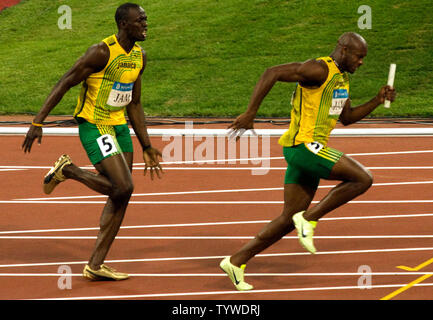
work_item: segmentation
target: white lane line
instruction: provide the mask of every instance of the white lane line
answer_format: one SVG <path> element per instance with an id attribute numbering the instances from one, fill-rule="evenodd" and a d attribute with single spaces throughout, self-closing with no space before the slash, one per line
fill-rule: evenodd
<path id="1" fill-rule="evenodd" d="M 335 286 L 333 287 L 315 287 L 299 288 L 277 289 L 252 290 L 248 291 L 215 291 L 193 292 L 171 293 L 138 294 L 132 295 L 123 295 L 101 296 L 91 296 L 71 297 L 55 298 L 33 299 L 30 300 L 80 300 L 121 299 L 144 298 L 173 297 L 203 296 L 214 295 L 241 294 L 268 293 L 297 292 L 320 291 L 350 290 L 360 290 L 360 286 Z M 387 285 L 373 285 L 369 286 L 369 289 L 395 288 L 404 286 L 407 284 L 389 284 Z M 420 283 L 413 286 L 433 286 L 433 283 Z"/>
<path id="2" fill-rule="evenodd" d="M 219 164 L 231 163 L 236 164 L 236 162 L 260 161 L 267 160 L 281 160 L 285 158 L 280 156 L 279 156 L 277 157 L 263 157 L 243 158 L 221 159 L 216 159 L 196 160 L 174 161 L 164 161 L 159 163 L 162 165 L 170 165 L 191 164 L 210 164 L 214 163 Z M 134 163 L 133 166 L 143 166 L 146 164 L 142 163 Z"/>
<path id="3" fill-rule="evenodd" d="M 342 217 L 337 217 L 321 218 L 320 221 L 333 220 L 352 220 L 373 219 L 384 219 L 405 218 L 410 218 L 425 217 L 429 217 L 433 216 L 433 213 L 422 213 L 420 214 L 398 214 L 388 215 L 368 216 L 362 216 Z"/>
<path id="4" fill-rule="evenodd" d="M 433 169 L 433 166 L 391 166 L 386 166 L 382 167 L 366 167 L 367 169 L 374 170 L 422 170 L 429 169 L 427 170 Z"/>
<path id="5" fill-rule="evenodd" d="M 260 188 L 238 189 L 232 189 L 210 190 L 189 191 L 169 192 L 143 193 L 132 194 L 133 197 L 142 196 L 154 196 L 177 195 L 200 194 L 222 193 L 243 192 L 248 192 L 271 191 L 278 191 L 283 190 L 283 187 L 274 187 L 272 188 Z M 92 196 L 83 196 L 61 197 L 52 197 L 36 198 L 14 199 L 17 200 L 28 200 L 32 201 L 41 200 L 55 200 L 74 199 L 78 199 L 101 198 L 108 198 L 104 195 L 94 195 Z M 429 181 L 429 183 L 433 183 L 433 181 Z"/>
<path id="6" fill-rule="evenodd" d="M 358 153 L 346 154 L 349 156 L 365 156 L 384 155 L 391 155 L 410 154 L 429 153 L 433 153 L 433 150 L 414 150 L 412 151 L 404 151 L 386 152 L 382 152 L 364 153 Z"/>
<path id="7" fill-rule="evenodd" d="M 49 169 L 52 167 L 44 166 L 18 166 L 14 165 L 16 166 L 0 166 L 0 169 L 10 170 L 11 169 L 23 169 L 21 170 L 30 169 Z"/>
<path id="8" fill-rule="evenodd" d="M 277 170 L 282 171 L 287 169 L 287 167 L 267 167 L 256 165 L 258 166 L 232 167 L 164 167 L 163 170 L 176 170 L 186 170 L 186 171 L 190 170 L 194 171 L 207 170 L 207 171 L 214 170 L 238 171 L 247 170 L 261 170 L 266 171 Z M 382 166 L 380 167 L 366 167 L 367 169 L 374 170 L 429 170 L 433 169 L 433 166 Z M 0 166 L 0 171 L 19 171 L 31 169 L 51 169 L 51 167 L 35 166 L 12 166 L 9 168 L 1 168 Z M 133 167 L 133 170 L 144 170 L 144 167 Z M 80 167 L 83 169 L 88 169 L 91 167 Z"/>
<path id="9" fill-rule="evenodd" d="M 19 166 L 15 165 L 13 166 L 0 166 L 0 170 L 3 169 L 8 169 L 6 170 L 15 169 L 20 170 L 37 169 L 50 169 L 53 167 L 51 166 Z M 89 166 L 82 166 L 79 168 L 84 169 L 89 169 Z"/>
<path id="10" fill-rule="evenodd" d="M 224 159 L 199 160 L 185 161 L 177 161 L 161 162 L 161 164 L 196 164 L 205 163 L 226 162 L 247 161 L 251 161 L 274 160 L 283 160 L 285 157 L 280 156 L 278 157 L 264 157 L 246 158 Z M 414 151 L 407 151 L 385 152 L 363 153 L 356 153 L 346 154 L 349 156 L 364 156 L 387 155 L 411 154 L 426 153 L 433 153 L 433 150 L 416 150 Z M 144 166 L 144 163 L 135 163 L 134 166 Z"/>
<path id="11" fill-rule="evenodd" d="M 281 201 L 130 201 L 129 204 L 164 205 L 207 205 L 211 204 L 216 205 L 237 205 L 252 204 L 257 205 L 278 204 L 282 204 L 285 202 L 280 200 Z M 39 201 L 17 200 L 1 200 L 0 204 L 105 204 L 105 201 Z M 429 203 L 433 203 L 433 199 L 429 199 L 425 200 L 364 200 L 360 201 L 356 200 L 347 202 L 349 204 L 406 204 Z M 312 201 L 312 203 L 317 203 L 320 201 Z"/>
<path id="12" fill-rule="evenodd" d="M 117 236 L 115 240 L 249 240 L 254 238 L 254 236 Z M 313 238 L 317 239 L 428 239 L 433 238 L 433 235 L 360 235 L 356 236 L 316 236 Z M 95 236 L 0 236 L 0 240 L 72 240 L 92 240 L 98 238 Z M 297 239 L 299 238 L 296 236 L 284 236 L 282 240 Z"/>
<path id="13" fill-rule="evenodd" d="M 280 191 L 284 190 L 284 187 L 270 187 L 268 188 L 251 188 L 231 189 L 209 190 L 187 191 L 166 192 L 146 193 L 140 193 L 132 194 L 132 197 L 147 196 L 158 196 L 179 195 L 202 194 L 226 193 L 241 192 L 252 192 L 275 191 Z M 107 198 L 107 195 L 93 195 L 89 196 L 80 196 L 58 197 L 29 198 L 17 199 L 11 201 L 23 201 L 58 200 L 87 199 L 102 198 Z M 400 182 L 378 183 L 373 183 L 372 187 L 387 186 L 415 185 L 426 184 L 433 184 L 432 180 L 427 181 L 422 181 Z M 332 188 L 337 185 L 321 185 L 318 189 L 323 189 Z"/>
<path id="14" fill-rule="evenodd" d="M 239 221 L 217 222 L 188 223 L 174 224 L 143 225 L 121 226 L 120 229 L 134 229 L 157 228 L 199 227 L 204 226 L 238 225 L 241 224 L 263 224 L 268 223 L 272 220 L 252 220 L 250 221 Z M 424 213 L 422 214 L 402 214 L 370 216 L 360 216 L 338 217 L 325 217 L 320 219 L 320 221 L 332 221 L 355 220 L 382 219 L 407 218 L 413 218 L 432 217 L 433 213 Z M 99 230 L 99 227 L 83 227 L 81 228 L 68 228 L 46 229 L 22 230 L 0 231 L 0 234 L 35 233 L 60 232 L 90 231 Z"/>
<path id="15" fill-rule="evenodd" d="M 193 160 L 191 161 L 174 161 L 160 162 L 164 165 L 173 164 L 193 164 L 223 162 L 251 161 L 270 160 L 281 160 L 285 158 L 280 156 L 278 157 L 262 157 L 244 158 L 222 159 Z M 407 151 L 385 152 L 361 153 L 350 153 L 346 155 L 350 156 L 363 156 L 386 155 L 413 154 L 426 153 L 433 153 L 433 150 L 414 150 L 412 151 Z M 0 166 L 0 169 L 9 169 L 13 168 L 22 169 L 51 169 L 52 166 L 9 166 L 3 165 L 5 166 Z M 79 168 L 85 169 L 94 168 L 90 165 L 86 165 Z M 144 163 L 134 163 L 133 166 L 144 166 Z"/>
<path id="16" fill-rule="evenodd" d="M 262 157 L 248 158 L 226 159 L 220 159 L 204 160 L 182 161 L 178 161 L 162 162 L 160 163 L 166 165 L 169 164 L 186 164 L 213 163 L 218 162 L 222 163 L 226 162 L 247 161 L 251 161 L 274 160 L 282 160 L 285 158 L 280 156 L 278 157 Z M 433 150 L 417 150 L 415 151 L 408 151 L 386 152 L 364 153 L 358 153 L 346 154 L 349 156 L 363 156 L 386 155 L 410 154 L 427 153 L 433 153 Z M 133 166 L 144 166 L 144 163 L 137 163 Z"/>
<path id="17" fill-rule="evenodd" d="M 419 247 L 415 248 L 401 248 L 379 249 L 348 250 L 336 251 L 319 251 L 314 255 L 329 255 L 352 254 L 375 253 L 386 253 L 384 252 L 394 253 L 422 251 L 433 251 L 433 247 Z M 180 261 L 203 260 L 223 259 L 230 254 L 225 255 L 211 256 L 181 257 L 153 258 L 107 260 L 106 263 L 124 263 L 155 262 Z M 4 264 L 0 265 L 0 268 L 23 267 L 46 266 L 71 265 L 84 265 L 88 263 L 88 261 L 64 261 L 62 262 L 52 262 L 30 263 L 8 264 Z M 312 254 L 308 252 L 294 252 L 290 253 L 281 253 L 259 254 L 254 257 L 276 257 L 299 256 L 309 256 Z"/>
<path id="18" fill-rule="evenodd" d="M 348 276 L 348 277 L 355 276 L 400 276 L 433 275 L 433 272 L 366 272 L 362 273 L 348 272 L 336 272 L 332 273 L 245 273 L 245 276 L 252 277 L 317 277 Z M 128 273 L 132 277 L 226 277 L 226 274 L 222 273 Z M 67 276 L 74 277 L 83 277 L 82 273 L 0 273 L 0 277 L 63 277 Z"/>
<path id="19" fill-rule="evenodd" d="M 287 167 L 271 167 L 251 166 L 246 167 L 166 167 L 162 170 L 186 170 L 186 171 L 190 170 L 194 171 L 207 170 L 232 170 L 236 171 L 249 170 L 257 170 L 255 171 L 262 170 L 267 171 L 276 170 L 283 171 L 287 170 Z M 382 167 L 366 167 L 367 169 L 374 170 L 429 170 L 433 169 L 433 166 L 384 166 Z M 133 170 L 144 170 L 144 167 L 134 167 Z"/>
<path id="20" fill-rule="evenodd" d="M 205 226 L 226 225 L 249 224 L 266 223 L 271 221 L 269 220 L 257 220 L 255 221 L 242 221 L 220 222 L 194 223 L 172 224 L 150 225 L 126 226 L 121 226 L 120 229 L 132 229 L 153 228 L 178 227 L 188 227 Z M 99 230 L 99 227 L 85 227 L 83 228 L 74 228 L 52 229 L 26 230 L 18 231 L 0 231 L 0 234 L 25 233 L 53 232 L 78 231 L 82 231 Z"/>
<path id="21" fill-rule="evenodd" d="M 135 229 L 154 228 L 189 227 L 212 226 L 228 225 L 251 224 L 263 224 L 268 223 L 272 220 L 254 220 L 250 221 L 239 221 L 217 222 L 190 223 L 174 224 L 143 225 L 127 226 L 121 226 L 120 229 Z M 377 219 L 411 218 L 425 217 L 429 217 L 433 216 L 433 213 L 425 213 L 423 214 L 402 214 L 390 215 L 368 216 L 335 217 L 321 218 L 320 221 L 329 221 L 352 220 Z M 29 233 L 59 232 L 65 232 L 86 231 L 99 230 L 99 227 L 83 227 L 81 228 L 69 228 L 47 229 L 23 230 L 1 231 L 0 230 L 0 234 Z"/>

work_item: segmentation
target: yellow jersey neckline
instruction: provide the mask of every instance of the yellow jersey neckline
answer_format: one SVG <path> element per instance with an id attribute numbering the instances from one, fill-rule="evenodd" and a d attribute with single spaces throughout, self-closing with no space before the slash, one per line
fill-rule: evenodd
<path id="1" fill-rule="evenodd" d="M 340 74 L 344 74 L 344 72 L 343 72 L 339 69 L 339 65 L 337 64 L 335 60 L 332 56 L 328 56 L 332 61 L 332 62 L 337 69 Z"/>
<path id="2" fill-rule="evenodd" d="M 116 43 L 127 56 L 128 54 L 128 56 L 133 52 L 136 45 L 135 42 L 129 53 L 127 52 L 126 51 L 123 47 L 119 42 L 117 38 L 117 34 L 114 34 L 114 38 Z"/>

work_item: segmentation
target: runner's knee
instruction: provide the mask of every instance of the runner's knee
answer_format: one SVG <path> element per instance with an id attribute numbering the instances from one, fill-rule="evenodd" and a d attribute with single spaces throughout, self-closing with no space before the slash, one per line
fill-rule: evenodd
<path id="1" fill-rule="evenodd" d="M 359 194 L 361 194 L 365 192 L 370 188 L 373 183 L 373 176 L 372 174 L 368 169 L 364 169 L 360 175 L 358 177 L 356 181 L 353 181 L 356 183 Z"/>
<path id="2" fill-rule="evenodd" d="M 122 201 L 129 200 L 133 192 L 134 188 L 132 181 L 126 181 L 117 184 L 113 184 L 113 191 L 111 197 L 114 201 Z"/>
<path id="3" fill-rule="evenodd" d="M 354 187 L 358 190 L 359 194 L 363 193 L 369 189 L 373 183 L 373 176 L 371 172 L 359 163 L 348 157 L 342 157 L 340 163 L 339 161 L 335 167 L 336 171 L 331 172 L 331 178 L 333 179 L 340 180 L 352 183 Z"/>
<path id="4" fill-rule="evenodd" d="M 373 176 L 370 170 L 366 169 L 364 171 L 363 183 L 366 189 L 370 188 L 373 183 Z"/>

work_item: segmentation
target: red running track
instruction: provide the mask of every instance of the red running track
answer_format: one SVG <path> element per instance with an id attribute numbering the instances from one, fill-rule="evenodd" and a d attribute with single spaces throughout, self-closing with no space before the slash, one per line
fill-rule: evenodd
<path id="1" fill-rule="evenodd" d="M 0 4 L 0 11 L 4 9 L 4 8 L 11 7 L 19 3 L 20 2 L 22 1 L 20 0 L 2 0 L 2 2 Z"/>
<path id="2" fill-rule="evenodd" d="M 251 170 L 239 170 L 253 164 L 166 164 L 163 179 L 151 181 L 149 177 L 144 177 L 139 164 L 133 172 L 135 190 L 122 227 L 107 258 L 107 263 L 120 270 L 132 274 L 131 279 L 119 282 L 89 282 L 80 275 L 93 247 L 100 214 L 105 200 L 76 181 L 67 181 L 59 186 L 51 196 L 42 193 L 42 178 L 61 153 L 68 153 L 77 165 L 86 166 L 90 164 L 77 137 L 62 137 L 44 136 L 42 146 L 35 145 L 31 154 L 24 155 L 20 148 L 23 137 L 1 136 L 0 186 L 2 191 L 0 199 L 0 299 L 170 299 L 213 300 L 368 299 L 431 299 L 433 282 L 431 278 L 433 251 L 433 204 L 431 186 L 433 182 L 433 149 L 430 137 L 331 138 L 329 145 L 353 156 L 372 171 L 375 179 L 373 187 L 365 194 L 327 215 L 318 224 L 315 243 L 318 250 L 317 255 L 311 255 L 301 249 L 294 232 L 249 262 L 246 271 L 246 279 L 256 287 L 251 292 L 237 292 L 218 266 L 222 257 L 233 253 L 259 231 L 265 223 L 279 214 L 282 207 L 282 187 L 285 163 L 276 140 L 272 137 L 270 147 L 270 165 L 273 169 L 264 175 L 252 175 Z M 323 181 L 315 199 L 320 200 L 335 182 Z M 71 282 L 62 281 L 59 267 L 65 265 L 71 272 Z M 169 143 L 153 137 L 153 144 L 162 150 Z M 135 153 L 135 162 L 142 163 L 141 154 Z M 58 283 L 72 287 L 62 290 Z M 408 266 L 405 271 L 397 266 Z M 195 151 L 201 142 L 195 142 Z M 135 140 L 135 150 L 140 150 Z"/>

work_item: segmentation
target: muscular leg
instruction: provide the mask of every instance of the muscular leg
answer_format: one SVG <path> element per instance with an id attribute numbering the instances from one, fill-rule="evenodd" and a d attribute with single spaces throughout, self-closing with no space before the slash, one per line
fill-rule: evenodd
<path id="1" fill-rule="evenodd" d="M 115 156 L 104 160 L 95 166 L 98 171 L 107 176 L 113 185 L 113 191 L 109 196 L 100 218 L 100 228 L 93 252 L 89 260 L 89 266 L 96 271 L 104 261 L 106 256 L 119 230 L 125 214 L 133 188 L 131 173 L 132 169 L 132 153 L 124 153 L 124 157 Z M 111 162 L 104 161 L 114 158 Z"/>
<path id="2" fill-rule="evenodd" d="M 294 184 L 285 184 L 284 189 L 284 208 L 282 214 L 273 220 L 262 229 L 253 240 L 248 243 L 230 258 L 230 262 L 236 266 L 240 266 L 247 263 L 250 259 L 270 246 L 279 240 L 294 229 L 292 218 L 293 214 L 307 209 L 309 206 L 315 194 L 316 190 L 310 187 Z"/>
<path id="3" fill-rule="evenodd" d="M 80 168 L 74 164 L 70 164 L 63 168 L 62 172 L 66 178 L 75 180 L 82 183 L 91 189 L 99 193 L 106 195 L 110 195 L 113 189 L 112 182 L 103 174 L 99 172 L 97 173 L 91 172 L 93 171 L 84 170 Z"/>
<path id="4" fill-rule="evenodd" d="M 121 224 L 131 195 L 133 190 L 132 175 L 131 177 L 133 153 L 125 153 L 106 158 L 94 166 L 99 173 L 98 174 L 85 170 L 83 170 L 74 165 L 65 166 L 63 172 L 66 177 L 83 183 L 87 186 L 96 191 L 109 196 L 100 219 L 100 229 L 93 252 L 89 261 L 90 268 L 97 270 L 103 262 L 114 239 L 117 234 Z"/>
<path id="5" fill-rule="evenodd" d="M 337 180 L 344 181 L 335 187 L 315 206 L 307 210 L 303 215 L 306 220 L 316 221 L 329 212 L 346 203 L 368 190 L 372 184 L 373 180 L 371 173 L 355 160 L 347 156 L 343 155 L 340 159 L 334 166 L 328 179 L 331 180 Z"/>

